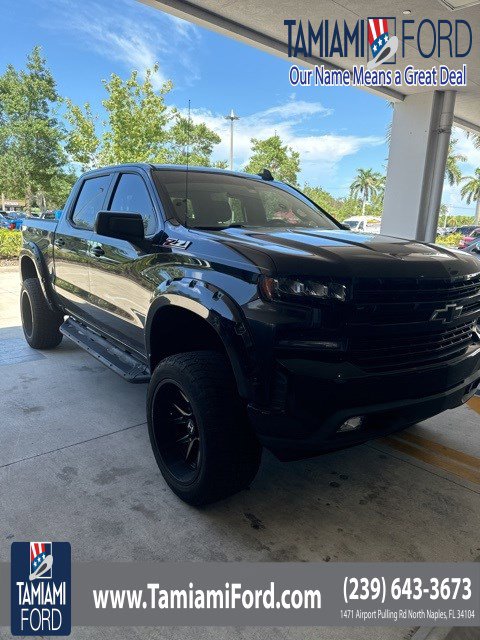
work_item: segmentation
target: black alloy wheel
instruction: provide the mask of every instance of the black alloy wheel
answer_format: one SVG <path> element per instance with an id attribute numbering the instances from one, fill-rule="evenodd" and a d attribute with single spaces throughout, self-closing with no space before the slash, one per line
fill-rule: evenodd
<path id="1" fill-rule="evenodd" d="M 227 497 L 245 488 L 252 482 L 260 465 L 262 449 L 248 421 L 244 403 L 239 396 L 230 364 L 223 354 L 211 351 L 197 351 L 171 355 L 159 362 L 151 378 L 147 395 L 147 415 L 150 440 L 153 452 L 164 479 L 175 494 L 188 504 L 199 506 Z"/>
<path id="2" fill-rule="evenodd" d="M 185 393 L 177 383 L 171 380 L 165 380 L 157 388 L 153 398 L 152 409 L 152 420 L 155 425 L 154 436 L 157 446 L 170 473 L 180 482 L 187 484 L 195 479 L 200 467 L 201 450 L 200 435 L 192 406 Z"/>

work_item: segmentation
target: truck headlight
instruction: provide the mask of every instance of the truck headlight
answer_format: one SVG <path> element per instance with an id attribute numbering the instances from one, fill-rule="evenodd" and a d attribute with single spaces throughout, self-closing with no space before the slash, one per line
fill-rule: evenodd
<path id="1" fill-rule="evenodd" d="M 302 298 L 322 300 L 330 299 L 345 302 L 348 297 L 348 290 L 346 285 L 341 283 L 308 279 L 282 277 L 278 278 L 267 277 L 263 276 L 259 282 L 259 288 L 263 297 L 269 300 L 273 300 L 290 301 L 295 302 Z"/>

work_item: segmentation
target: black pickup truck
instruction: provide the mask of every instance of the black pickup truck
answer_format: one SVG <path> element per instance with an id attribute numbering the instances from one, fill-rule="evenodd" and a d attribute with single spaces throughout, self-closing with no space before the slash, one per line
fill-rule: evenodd
<path id="1" fill-rule="evenodd" d="M 259 176 L 209 169 L 133 164 L 95 170 L 82 176 L 74 187 L 59 221 L 26 220 L 23 227 L 21 313 L 26 341 L 36 349 L 56 347 L 65 335 L 130 382 L 148 382 L 147 411 L 150 439 L 158 465 L 173 491 L 190 504 L 201 504 L 227 496 L 248 485 L 257 473 L 263 445 L 282 459 L 297 459 L 356 444 L 394 431 L 457 406 L 473 395 L 480 380 L 480 263 L 471 255 L 414 241 L 350 232 L 293 187 L 274 181 L 267 170 Z"/>

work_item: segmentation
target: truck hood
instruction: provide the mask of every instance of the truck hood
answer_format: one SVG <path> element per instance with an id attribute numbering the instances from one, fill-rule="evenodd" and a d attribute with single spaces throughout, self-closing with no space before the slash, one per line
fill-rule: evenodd
<path id="1" fill-rule="evenodd" d="M 248 258 L 255 260 L 255 254 L 259 251 L 270 256 L 279 274 L 317 276 L 366 277 L 412 277 L 451 278 L 478 272 L 478 263 L 466 253 L 424 243 L 382 235 L 353 233 L 345 230 L 287 229 L 260 228 L 256 229 L 233 228 L 214 232 L 215 239 Z"/>

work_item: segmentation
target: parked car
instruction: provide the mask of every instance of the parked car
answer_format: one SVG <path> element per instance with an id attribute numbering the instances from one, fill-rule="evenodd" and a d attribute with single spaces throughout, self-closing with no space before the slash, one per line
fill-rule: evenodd
<path id="1" fill-rule="evenodd" d="M 480 260 L 480 237 L 477 238 L 463 250 L 471 254 Z"/>
<path id="2" fill-rule="evenodd" d="M 55 211 L 53 210 L 47 210 L 49 211 L 42 212 L 39 216 L 40 219 L 51 220 L 55 220 L 56 218 Z"/>
<path id="3" fill-rule="evenodd" d="M 25 216 L 24 212 L 6 211 L 2 211 L 0 214 L 1 217 L 0 222 L 0 226 L 12 230 L 20 230 Z"/>
<path id="4" fill-rule="evenodd" d="M 437 234 L 442 237 L 443 237 L 456 233 L 456 228 L 454 227 L 439 227 L 437 231 Z"/>
<path id="5" fill-rule="evenodd" d="M 258 470 L 263 446 L 282 459 L 304 458 L 383 436 L 462 404 L 474 394 L 480 380 L 480 266 L 470 254 L 423 243 L 369 234 L 352 233 L 294 188 L 274 180 L 266 170 L 259 176 L 212 169 L 133 164 L 95 170 L 79 178 L 58 220 L 26 220 L 20 259 L 22 325 L 27 344 L 36 349 L 54 348 L 65 335 L 129 382 L 148 382 L 147 417 L 150 440 L 157 463 L 168 485 L 182 500 L 197 505 L 220 499 L 248 486 Z"/>
<path id="6" fill-rule="evenodd" d="M 476 239 L 480 237 L 480 228 L 475 228 L 471 231 L 461 239 L 458 248 L 460 249 L 464 249 Z"/>
<path id="7" fill-rule="evenodd" d="M 460 226 L 455 229 L 456 234 L 457 233 L 461 233 L 463 235 L 467 235 L 477 228 L 477 225 L 468 225 L 466 226 Z"/>
<path id="8" fill-rule="evenodd" d="M 0 228 L 9 228 L 10 224 L 11 224 L 9 220 L 5 217 L 6 211 L 0 210 Z"/>
<path id="9" fill-rule="evenodd" d="M 355 232 L 368 233 L 379 234 L 380 232 L 381 218 L 372 216 L 353 216 L 343 221 L 343 224 L 351 230 Z"/>

